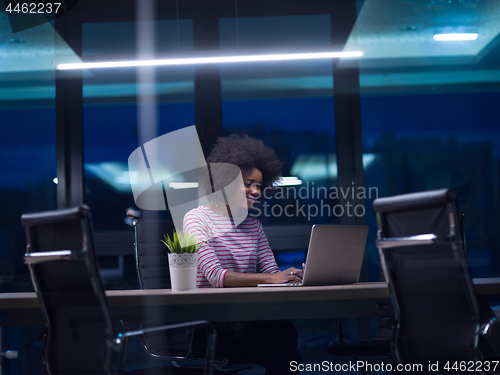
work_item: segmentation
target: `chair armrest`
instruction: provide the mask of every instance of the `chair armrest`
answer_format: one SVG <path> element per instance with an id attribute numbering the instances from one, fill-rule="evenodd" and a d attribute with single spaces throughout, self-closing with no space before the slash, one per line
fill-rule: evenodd
<path id="1" fill-rule="evenodd" d="M 76 259 L 80 256 L 79 252 L 74 251 L 70 250 L 57 250 L 59 251 L 36 252 L 30 253 L 26 253 L 24 257 L 25 264 L 33 264 L 59 260 L 71 260 Z"/>
<path id="2" fill-rule="evenodd" d="M 206 353 L 206 360 L 204 370 L 204 375 L 211 375 L 213 369 L 215 350 L 216 333 L 215 329 L 211 323 L 207 321 L 200 320 L 191 322 L 182 323 L 145 328 L 137 330 L 120 333 L 112 342 L 113 348 L 116 350 L 121 350 L 122 345 L 124 345 L 129 337 L 145 335 L 143 334 L 165 330 L 202 326 L 207 330 L 208 335 Z"/>
<path id="3" fill-rule="evenodd" d="M 376 240 L 376 244 L 377 248 L 381 249 L 385 249 L 397 247 L 410 246 L 426 245 L 437 244 L 445 244 L 456 241 L 456 236 L 452 235 L 442 236 L 437 236 L 433 234 L 423 234 L 420 235 L 404 237 L 384 238 Z"/>

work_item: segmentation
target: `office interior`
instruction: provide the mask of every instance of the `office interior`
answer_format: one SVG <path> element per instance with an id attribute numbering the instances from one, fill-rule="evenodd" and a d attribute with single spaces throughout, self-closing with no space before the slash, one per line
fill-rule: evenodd
<path id="1" fill-rule="evenodd" d="M 139 289 L 133 254 L 134 233 L 126 219 L 126 208 L 136 207 L 130 185 L 127 160 L 132 151 L 150 139 L 195 124 L 205 156 L 218 137 L 236 133 L 257 137 L 273 148 L 284 163 L 282 183 L 268 201 L 275 210 L 259 214 L 280 267 L 300 266 L 305 258 L 310 227 L 314 224 L 369 225 L 369 232 L 362 274 L 363 281 L 377 281 L 380 277 L 380 261 L 375 243 L 377 224 L 372 202 L 379 197 L 451 187 L 457 192 L 460 210 L 464 212 L 467 254 L 472 277 L 500 277 L 500 191 L 499 187 L 500 129 L 498 106 L 500 99 L 500 3 L 495 0 L 265 0 L 163 0 L 111 1 L 81 0 L 67 14 L 38 26 L 13 33 L 5 7 L 0 3 L 0 152 L 3 162 L 0 168 L 0 292 L 34 291 L 27 266 L 22 262 L 27 239 L 20 221 L 21 214 L 86 204 L 91 208 L 101 275 L 107 289 Z M 188 55 L 195 51 L 219 54 L 230 51 L 313 51 L 327 48 L 343 51 L 363 50 L 360 58 L 302 60 L 61 71 L 56 69 L 57 63 L 154 58 Z M 2 328 L 1 348 L 19 350 L 19 359 L 1 362 L 5 374 L 42 374 L 41 348 L 36 339 L 41 327 Z M 333 321 L 298 322 L 302 348 L 311 361 L 326 357 L 325 348 L 336 339 Z M 355 338 L 375 330 L 376 320 L 364 321 L 344 318 L 345 333 Z M 439 40 L 438 34 L 469 34 L 468 40 Z M 143 360 L 142 347 L 131 345 L 130 357 Z M 321 210 L 323 203 L 343 210 Z M 299 207 L 319 207 L 313 213 Z M 293 247 L 286 239 L 296 235 Z"/>

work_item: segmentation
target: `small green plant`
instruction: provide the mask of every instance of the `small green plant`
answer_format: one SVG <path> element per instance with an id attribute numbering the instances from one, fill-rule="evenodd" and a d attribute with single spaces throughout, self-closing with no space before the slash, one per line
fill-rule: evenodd
<path id="1" fill-rule="evenodd" d="M 189 234 L 178 233 L 174 230 L 172 240 L 169 235 L 163 234 L 164 238 L 165 239 L 160 241 L 169 249 L 171 253 L 178 253 L 176 254 L 185 253 L 196 253 L 197 249 L 197 242 L 196 237 Z"/>

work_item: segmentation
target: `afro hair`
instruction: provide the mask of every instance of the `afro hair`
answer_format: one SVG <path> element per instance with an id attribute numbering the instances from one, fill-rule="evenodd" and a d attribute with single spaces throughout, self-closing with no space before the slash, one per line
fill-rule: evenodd
<path id="1" fill-rule="evenodd" d="M 283 164 L 277 156 L 273 149 L 265 145 L 262 140 L 243 135 L 232 134 L 231 136 L 218 138 L 212 151 L 206 160 L 207 163 L 230 163 L 239 167 L 243 175 L 249 174 L 256 167 L 263 175 L 262 188 L 270 187 L 280 179 Z"/>

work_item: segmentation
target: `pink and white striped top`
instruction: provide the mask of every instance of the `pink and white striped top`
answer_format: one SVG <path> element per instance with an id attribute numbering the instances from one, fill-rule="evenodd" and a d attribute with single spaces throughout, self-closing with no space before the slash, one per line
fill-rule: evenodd
<path id="1" fill-rule="evenodd" d="M 248 216 L 234 229 L 230 218 L 216 213 L 203 205 L 191 210 L 185 215 L 183 225 L 184 231 L 196 236 L 201 241 L 198 247 L 199 259 L 197 278 L 197 287 L 224 287 L 224 275 L 229 271 L 248 273 L 256 273 L 258 268 L 260 272 L 269 273 L 275 273 L 280 271 L 270 248 L 261 223 L 255 218 Z"/>

